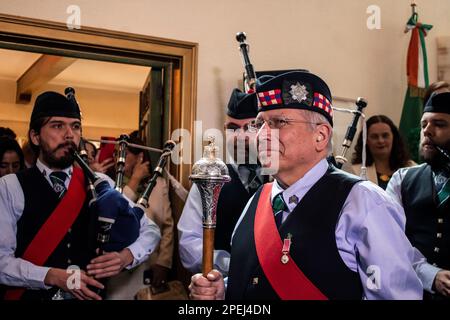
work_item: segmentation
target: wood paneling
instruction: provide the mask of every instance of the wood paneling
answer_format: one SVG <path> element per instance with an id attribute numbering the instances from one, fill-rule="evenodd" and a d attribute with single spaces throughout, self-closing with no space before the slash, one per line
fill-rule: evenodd
<path id="1" fill-rule="evenodd" d="M 16 99 L 16 103 L 25 104 L 30 102 L 34 90 L 38 89 L 41 86 L 49 82 L 73 63 L 77 60 L 74 58 L 50 55 L 45 54 L 40 57 L 29 69 L 25 71 L 17 81 Z"/>

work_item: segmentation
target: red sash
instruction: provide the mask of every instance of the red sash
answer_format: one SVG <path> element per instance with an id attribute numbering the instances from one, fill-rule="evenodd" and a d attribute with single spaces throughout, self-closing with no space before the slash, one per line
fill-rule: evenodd
<path id="1" fill-rule="evenodd" d="M 21 258 L 41 267 L 60 243 L 78 216 L 83 206 L 86 197 L 85 182 L 84 174 L 80 168 L 74 167 L 72 177 L 67 191 L 53 212 L 48 218 L 44 224 L 37 233 L 26 249 Z M 5 300 L 19 300 L 25 290 L 24 288 L 14 288 L 6 291 L 5 296 Z"/>
<path id="2" fill-rule="evenodd" d="M 264 273 L 272 287 L 282 300 L 328 300 L 326 296 L 307 278 L 295 263 L 291 257 L 285 265 L 281 262 L 283 243 L 276 226 L 272 206 L 270 200 L 271 199 L 272 183 L 264 184 L 258 203 L 255 217 L 254 228 L 254 232 L 255 242 L 258 259 Z"/>

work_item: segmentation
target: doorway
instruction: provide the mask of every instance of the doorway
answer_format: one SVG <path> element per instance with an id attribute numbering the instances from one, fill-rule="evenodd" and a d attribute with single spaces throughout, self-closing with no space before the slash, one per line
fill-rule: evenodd
<path id="1" fill-rule="evenodd" d="M 197 57 L 198 45 L 195 43 L 173 40 L 86 27 L 78 30 L 74 29 L 70 30 L 65 24 L 0 14 L 0 48 L 55 56 L 119 63 L 152 68 L 161 75 L 161 81 L 163 85 L 162 102 L 167 113 L 164 117 L 166 123 L 161 136 L 162 140 L 169 138 L 172 131 L 178 128 L 186 129 L 191 133 L 195 117 L 197 74 Z M 170 170 L 172 174 L 185 188 L 189 188 L 189 181 L 190 165 L 183 165 L 176 166 L 172 164 Z"/>
<path id="2" fill-rule="evenodd" d="M 169 139 L 172 131 L 176 129 L 185 129 L 192 133 L 196 110 L 197 72 L 197 60 L 198 44 L 184 41 L 172 40 L 95 28 L 68 29 L 66 24 L 0 14 L 0 49 L 37 54 L 45 57 L 46 61 L 51 61 L 62 70 L 76 60 L 110 63 L 148 68 L 149 72 L 140 96 L 136 122 L 142 137 L 146 138 L 148 145 L 160 148 L 165 140 Z M 23 81 L 24 86 L 16 86 L 16 103 L 34 100 L 39 86 Z M 185 188 L 189 188 L 189 176 L 191 169 L 189 164 L 175 165 L 171 162 L 169 171 Z M 170 197 L 175 226 L 180 216 L 184 203 L 171 189 Z M 178 260 L 174 265 L 180 279 L 186 278 Z M 156 122 L 160 122 L 159 127 L 151 125 Z M 176 245 L 174 257 L 178 256 Z M 175 231 L 175 243 L 178 243 Z M 128 112 L 124 108 L 123 113 Z"/>

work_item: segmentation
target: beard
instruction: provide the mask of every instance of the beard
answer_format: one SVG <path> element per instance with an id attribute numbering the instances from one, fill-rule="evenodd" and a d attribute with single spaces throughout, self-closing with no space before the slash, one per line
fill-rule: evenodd
<path id="1" fill-rule="evenodd" d="M 52 149 L 46 144 L 44 143 L 41 144 L 41 153 L 43 159 L 47 165 L 52 168 L 63 169 L 67 168 L 73 164 L 74 158 L 73 151 L 78 150 L 74 142 L 67 142 L 57 146 L 56 148 Z M 59 149 L 66 148 L 64 147 L 69 147 L 69 151 L 65 152 L 63 156 L 57 157 L 56 154 Z"/>
<path id="2" fill-rule="evenodd" d="M 422 146 L 420 150 L 420 154 L 423 160 L 433 168 L 437 169 L 442 168 L 448 165 L 449 159 L 443 154 L 435 148 L 431 149 L 427 148 L 427 149 Z M 449 154 L 450 148 L 450 140 L 446 142 L 446 143 L 438 145 L 441 149 L 442 149 L 448 154 Z"/>

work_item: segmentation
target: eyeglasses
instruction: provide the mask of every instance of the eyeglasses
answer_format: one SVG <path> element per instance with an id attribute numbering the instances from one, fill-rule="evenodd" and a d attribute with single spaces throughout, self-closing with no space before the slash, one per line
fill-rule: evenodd
<path id="1" fill-rule="evenodd" d="M 241 131 L 245 132 L 250 131 L 251 123 L 252 122 L 248 123 L 247 123 L 242 126 L 240 126 L 234 123 L 228 123 L 224 125 L 224 129 L 226 130 Z"/>
<path id="2" fill-rule="evenodd" d="M 256 131 L 260 130 L 265 123 L 272 129 L 280 129 L 291 123 L 303 123 L 308 124 L 319 125 L 322 123 L 317 123 L 300 120 L 286 118 L 284 117 L 275 117 L 267 120 L 261 119 L 256 119 L 250 123 L 249 127 L 249 131 Z"/>

